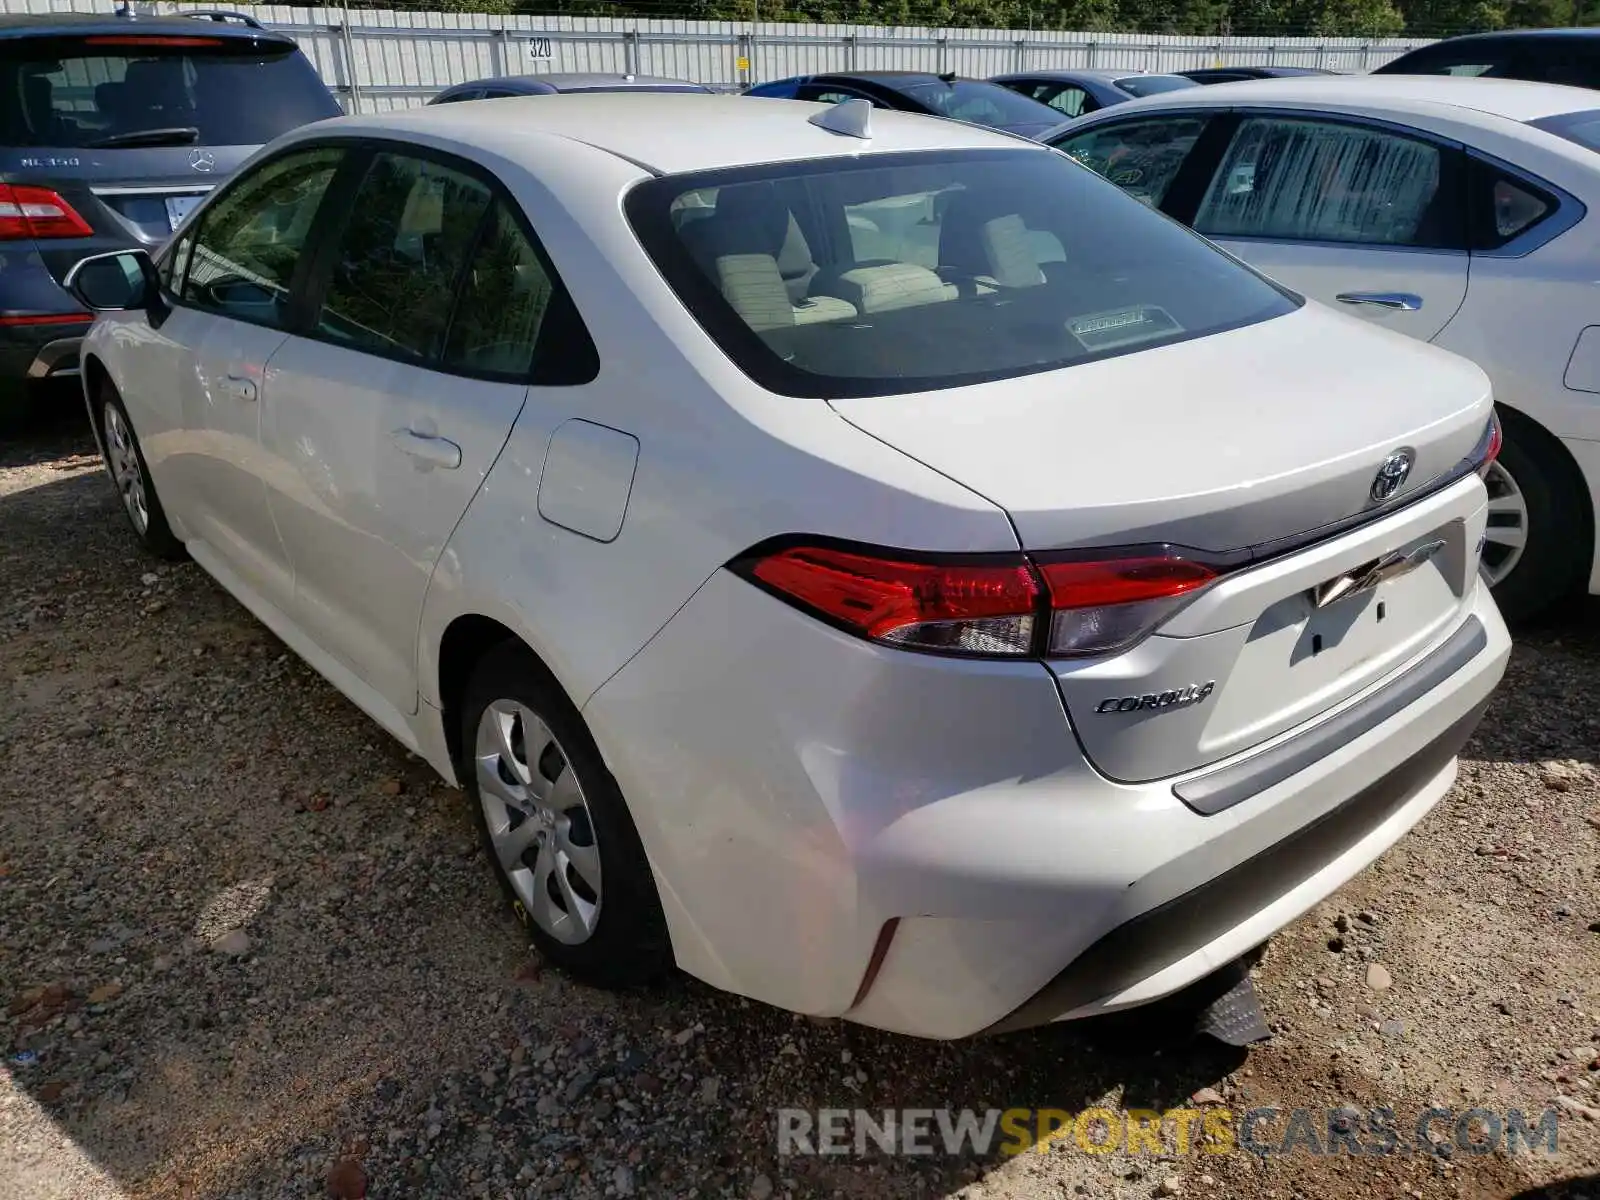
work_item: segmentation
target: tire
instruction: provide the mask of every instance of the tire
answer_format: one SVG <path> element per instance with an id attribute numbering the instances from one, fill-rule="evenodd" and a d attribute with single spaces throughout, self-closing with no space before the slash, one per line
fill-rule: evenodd
<path id="1" fill-rule="evenodd" d="M 490 649 L 472 673 L 462 706 L 460 775 L 476 813 L 485 849 L 517 916 L 545 959 L 586 983 L 605 988 L 623 988 L 654 982 L 673 967 L 671 947 L 651 869 L 624 800 L 581 717 L 544 666 L 521 643 L 512 641 Z"/>
<path id="2" fill-rule="evenodd" d="M 1580 473 L 1558 440 L 1520 413 L 1501 409 L 1504 444 L 1487 480 L 1490 492 L 1490 521 L 1484 553 L 1484 572 L 1493 582 L 1493 595 L 1504 616 L 1511 621 L 1526 621 L 1544 614 L 1578 592 L 1589 575 L 1594 545 L 1593 519 L 1588 493 Z M 1507 555 L 1505 541 L 1497 539 L 1497 530 L 1512 530 L 1520 522 L 1525 535 L 1520 554 Z"/>
<path id="3" fill-rule="evenodd" d="M 25 433 L 37 416 L 37 390 L 26 381 L 18 380 L 0 383 L 0 436 L 17 436 Z"/>
<path id="4" fill-rule="evenodd" d="M 111 383 L 102 381 L 98 389 L 98 419 L 102 436 L 103 460 L 129 523 L 141 545 L 154 556 L 169 561 L 180 561 L 187 557 L 183 544 L 172 532 L 150 476 L 149 469 L 123 402 Z"/>

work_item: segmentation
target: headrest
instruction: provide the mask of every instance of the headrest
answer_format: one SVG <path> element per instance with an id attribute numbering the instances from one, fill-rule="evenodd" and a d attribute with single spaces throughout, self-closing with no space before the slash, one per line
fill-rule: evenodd
<path id="1" fill-rule="evenodd" d="M 181 73 L 172 62 L 156 60 L 136 60 L 128 64 L 124 77 L 125 93 L 145 109 L 168 108 L 191 108 L 192 104 Z"/>
<path id="2" fill-rule="evenodd" d="M 770 182 L 729 186 L 719 189 L 713 219 L 722 230 L 721 240 L 733 239 L 740 243 L 742 252 L 776 255 L 781 249 L 788 230 L 791 214 Z"/>

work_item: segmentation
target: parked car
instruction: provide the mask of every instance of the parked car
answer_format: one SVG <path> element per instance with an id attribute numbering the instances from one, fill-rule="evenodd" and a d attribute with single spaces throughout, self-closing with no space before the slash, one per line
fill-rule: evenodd
<path id="1" fill-rule="evenodd" d="M 1125 70 L 1084 70 L 1026 72 L 995 76 L 992 81 L 1046 105 L 1067 117 L 1074 117 L 1134 98 L 1196 86 L 1194 82 L 1176 75 L 1157 74 Z"/>
<path id="2" fill-rule="evenodd" d="M 1284 78 L 1332 74 L 1336 73 L 1323 68 L 1296 66 L 1263 65 L 1235 65 L 1223 67 L 1199 68 L 1176 73 L 1196 83 L 1207 85 L 1229 82 L 1238 82 L 1253 79 Z"/>
<path id="3" fill-rule="evenodd" d="M 1467 360 L 1304 302 L 1055 152 L 1010 136 L 846 102 L 831 106 L 713 96 L 609 94 L 428 107 L 346 119 L 290 133 L 190 216 L 166 247 L 84 263 L 73 285 L 103 315 L 85 340 L 84 386 L 94 425 L 137 538 L 158 555 L 189 554 L 343 692 L 471 797 L 513 907 L 548 960 L 598 983 L 642 982 L 675 964 L 711 984 L 787 1008 L 939 1039 L 1081 1015 L 1165 996 L 1246 953 L 1368 864 L 1436 803 L 1507 659 L 1510 640 L 1476 568 L 1497 431 L 1487 377 Z"/>
<path id="4" fill-rule="evenodd" d="M 1587 214 L 1600 198 L 1600 102 L 1576 89 L 1494 80 L 1427 79 L 1384 76 L 1260 81 L 1141 101 L 1067 127 L 1050 142 L 1295 289 L 1399 332 L 1473 357 L 1493 378 L 1507 444 L 1489 478 L 1490 510 L 1484 566 L 1502 609 L 1510 616 L 1531 617 L 1578 590 L 1600 591 L 1594 516 L 1600 500 L 1600 331 L 1587 264 L 1595 254 L 1600 228 Z"/>
<path id="5" fill-rule="evenodd" d="M 994 128 L 1032 138 L 1060 125 L 1061 113 L 990 81 L 961 78 L 954 75 L 903 71 L 876 71 L 872 72 L 800 76 L 758 84 L 741 94 L 752 97 L 795 99 L 833 103 L 850 98 L 867 100 L 873 107 L 945 117 Z"/>
<path id="6" fill-rule="evenodd" d="M 0 16 L 0 90 L 9 100 L 0 110 L 0 425 L 16 423 L 33 407 L 35 381 L 76 373 L 79 339 L 91 320 L 60 286 L 68 270 L 85 255 L 128 246 L 154 246 L 164 239 L 192 206 L 261 144 L 297 125 L 340 114 L 339 106 L 292 40 L 243 17 L 205 13 L 223 20 L 54 13 Z"/>
<path id="7" fill-rule="evenodd" d="M 482 99 L 578 92 L 600 92 L 623 91 L 707 93 L 713 90 L 692 82 L 658 77 L 629 74 L 572 73 L 494 77 L 471 81 L 446 88 L 427 102 L 435 105 Z"/>
<path id="8" fill-rule="evenodd" d="M 1515 79 L 1600 89 L 1600 28 L 1518 30 L 1457 36 L 1418 47 L 1375 69 L 1373 74 L 1398 75 L 1447 75 Z"/>

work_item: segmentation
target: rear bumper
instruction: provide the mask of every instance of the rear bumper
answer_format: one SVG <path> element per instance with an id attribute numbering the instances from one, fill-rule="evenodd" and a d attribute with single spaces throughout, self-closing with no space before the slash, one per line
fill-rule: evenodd
<path id="1" fill-rule="evenodd" d="M 819 624 L 724 572 L 712 578 L 666 628 L 590 700 L 585 716 L 631 807 L 656 875 L 680 967 L 715 985 L 785 1007 L 929 1038 L 955 1038 L 1129 1007 L 1166 997 L 1255 947 L 1345 883 L 1403 835 L 1451 786 L 1458 751 L 1503 673 L 1511 642 L 1486 590 L 1476 586 L 1467 621 L 1383 682 L 1405 677 L 1467 628 L 1472 648 L 1427 689 L 1311 760 L 1259 776 L 1263 785 L 1208 816 L 1174 793 L 1201 773 L 1135 785 L 1111 782 L 1085 763 L 1050 673 L 1041 665 L 943 660 L 870 646 Z M 1370 701 L 1382 685 L 1352 698 L 1323 721 Z M 1268 752 L 1304 731 L 1293 730 L 1238 760 Z"/>
<path id="2" fill-rule="evenodd" d="M 79 367 L 79 351 L 83 333 L 87 331 L 92 321 L 42 325 L 0 326 L 0 381 L 14 382 L 76 377 Z"/>

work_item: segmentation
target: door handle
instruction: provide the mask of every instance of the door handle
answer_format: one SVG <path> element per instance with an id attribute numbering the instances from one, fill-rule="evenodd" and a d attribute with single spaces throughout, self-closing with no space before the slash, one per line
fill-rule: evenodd
<path id="1" fill-rule="evenodd" d="M 226 377 L 225 389 L 228 394 L 237 399 L 244 401 L 254 401 L 257 397 L 256 385 L 249 377 L 231 374 Z"/>
<path id="2" fill-rule="evenodd" d="M 1391 310 L 1412 312 L 1420 310 L 1423 304 L 1423 298 L 1414 294 L 1391 292 L 1351 292 L 1338 294 L 1336 298 L 1339 302 L 1354 305 L 1371 305 Z"/>
<path id="3" fill-rule="evenodd" d="M 419 433 L 407 428 L 394 431 L 390 439 L 404 453 L 423 464 L 449 469 L 458 469 L 462 461 L 462 452 L 460 446 L 445 438 Z"/>

